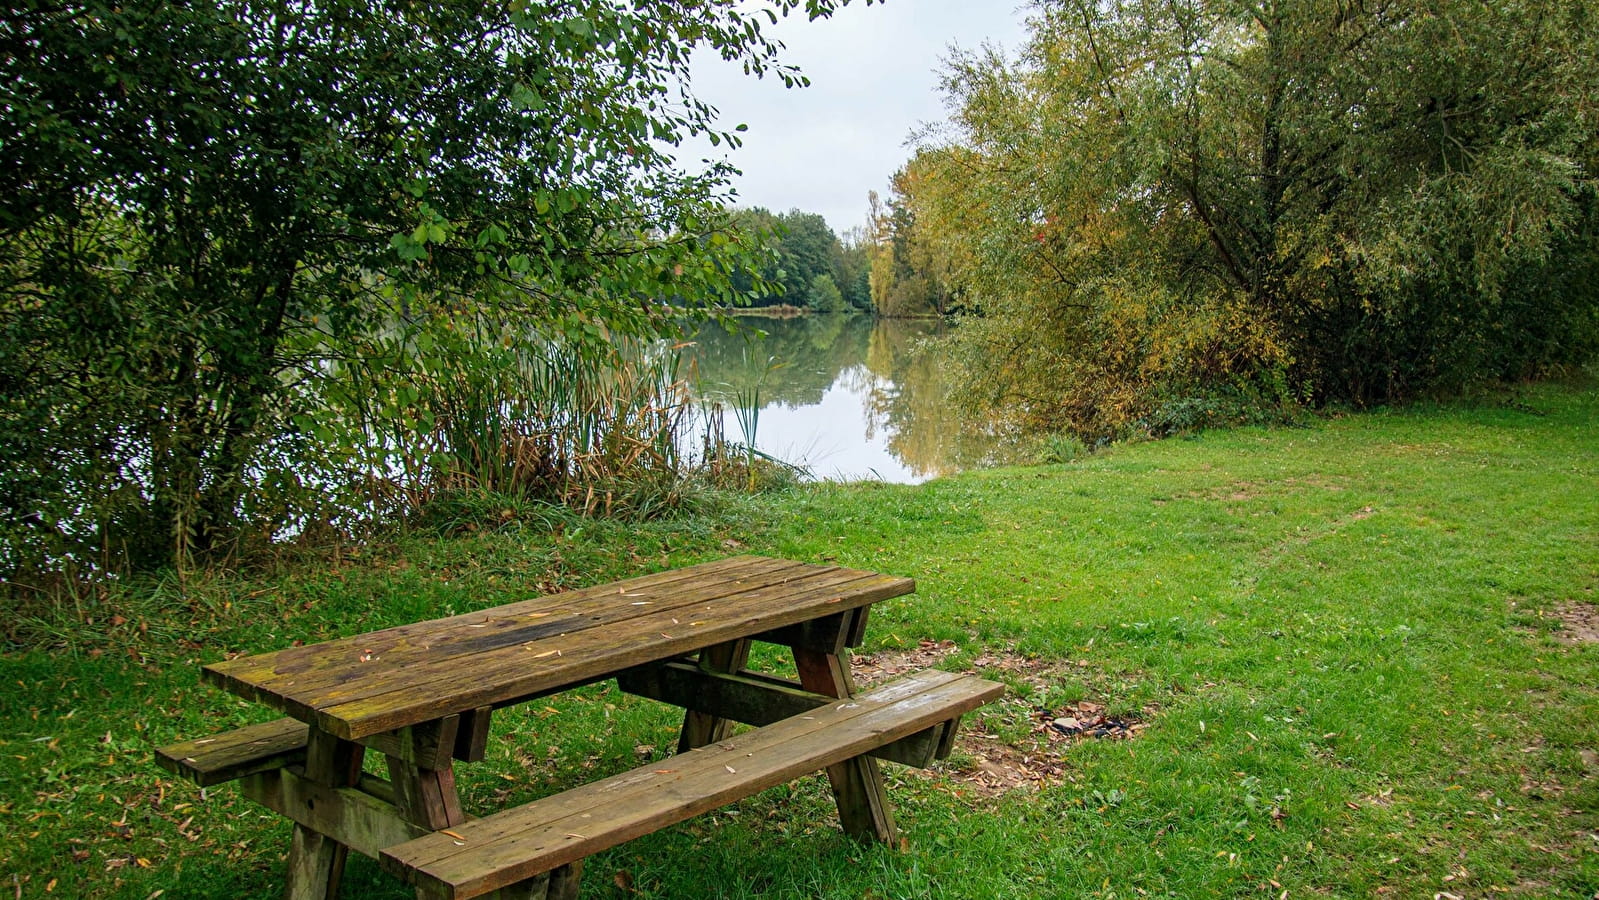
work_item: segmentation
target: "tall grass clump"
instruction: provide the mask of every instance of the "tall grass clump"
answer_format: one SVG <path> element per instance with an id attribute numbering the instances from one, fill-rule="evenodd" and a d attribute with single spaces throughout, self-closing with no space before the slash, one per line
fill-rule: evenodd
<path id="1" fill-rule="evenodd" d="M 805 473 L 802 468 L 781 460 L 758 448 L 758 435 L 765 388 L 772 373 L 786 365 L 775 356 L 759 356 L 747 345 L 741 353 L 741 376 L 738 383 L 723 383 L 701 388 L 702 395 L 716 398 L 708 408 L 704 444 L 704 468 L 711 482 L 751 493 L 792 483 Z M 730 412 L 741 434 L 738 441 L 729 441 L 725 435 L 724 425 L 726 412 Z"/>
<path id="2" fill-rule="evenodd" d="M 500 342 L 474 341 L 461 353 L 431 355 L 410 380 L 416 426 L 393 431 L 395 486 L 404 492 L 412 511 L 451 509 L 489 497 L 567 506 L 583 513 L 648 517 L 681 506 L 690 495 L 695 462 L 683 453 L 693 408 L 684 380 L 678 377 L 679 351 L 660 342 L 620 341 L 605 348 L 578 347 L 554 338 Z"/>

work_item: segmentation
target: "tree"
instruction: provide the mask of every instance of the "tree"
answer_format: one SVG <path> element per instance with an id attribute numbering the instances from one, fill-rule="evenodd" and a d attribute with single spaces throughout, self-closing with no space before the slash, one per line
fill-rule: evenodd
<path id="1" fill-rule="evenodd" d="M 795 209 L 775 215 L 763 207 L 734 210 L 733 220 L 741 232 L 760 253 L 760 264 L 734 272 L 734 286 L 758 306 L 784 304 L 801 309 L 816 309 L 818 279 L 825 277 L 832 291 L 840 294 L 839 303 L 834 304 L 829 291 L 820 295 L 829 312 L 847 311 L 851 274 L 856 275 L 856 286 L 864 273 L 849 267 L 861 255 L 845 248 L 822 216 Z"/>
<path id="2" fill-rule="evenodd" d="M 869 196 L 873 237 L 870 247 L 871 267 L 869 278 L 872 300 L 879 314 L 891 318 L 923 317 L 948 314 L 949 296 L 929 245 L 917 226 L 916 214 L 910 202 L 915 182 L 928 175 L 927 168 L 917 157 L 893 175 L 891 196 L 885 206 L 873 191 Z"/>
<path id="3" fill-rule="evenodd" d="M 1517 377 L 1585 359 L 1596 348 L 1594 124 L 1588 100 L 1599 85 L 1590 5 L 1572 0 L 1521 0 L 1511 3 L 1291 0 L 1253 4 L 1200 0 L 1160 4 L 1050 0 L 1039 4 L 1027 50 L 1014 62 L 992 52 L 956 56 L 944 82 L 957 108 L 955 141 L 923 147 L 908 203 L 940 266 L 983 318 L 957 335 L 984 401 L 1042 427 L 1070 426 L 1091 437 L 1180 426 L 1219 398 L 1381 401 L 1458 388 L 1480 378 Z"/>
<path id="4" fill-rule="evenodd" d="M 612 0 L 519 0 L 506 4 L 425 4 L 407 0 L 166 3 L 159 1 L 13 4 L 0 26 L 0 426 L 0 494 L 11 567 L 23 557 L 149 566 L 226 549 L 247 523 L 270 483 L 315 476 L 298 469 L 368 427 L 366 405 L 332 411 L 317 386 L 362 368 L 393 334 L 438 328 L 516 340 L 556 340 L 599 354 L 614 335 L 655 335 L 670 324 L 657 296 L 680 295 L 702 303 L 731 296 L 726 273 L 744 257 L 721 212 L 727 169 L 692 176 L 677 170 L 666 148 L 696 134 L 736 143 L 688 88 L 688 55 L 699 45 L 794 85 L 802 81 L 760 31 L 766 14 L 722 4 L 617 3 Z M 778 0 L 777 11 L 826 16 L 846 0 Z"/>
<path id="5" fill-rule="evenodd" d="M 840 313 L 846 310 L 844 299 L 832 277 L 824 272 L 814 276 L 808 289 L 806 300 L 807 307 L 814 311 L 824 313 Z"/>
<path id="6" fill-rule="evenodd" d="M 815 279 L 825 274 L 836 285 L 841 278 L 840 263 L 841 250 L 836 236 L 821 215 L 792 209 L 777 217 L 781 228 L 779 252 L 786 290 L 785 302 L 803 308 L 808 305 Z"/>
<path id="7" fill-rule="evenodd" d="M 854 310 L 868 310 L 872 308 L 870 286 L 871 249 L 863 226 L 853 226 L 840 235 L 840 270 L 843 278 L 838 285 L 847 304 Z"/>

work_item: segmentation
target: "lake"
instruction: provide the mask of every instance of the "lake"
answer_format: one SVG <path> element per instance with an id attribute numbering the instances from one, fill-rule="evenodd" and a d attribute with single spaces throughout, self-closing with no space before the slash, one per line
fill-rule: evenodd
<path id="1" fill-rule="evenodd" d="M 861 315 L 816 315 L 782 319 L 747 317 L 737 320 L 733 332 L 713 321 L 703 325 L 685 356 L 686 371 L 697 398 L 709 408 L 720 404 L 724 433 L 730 440 L 745 440 L 743 421 L 753 417 L 736 413 L 735 406 L 756 410 L 753 445 L 762 452 L 807 469 L 816 478 L 913 483 L 956 471 L 970 464 L 957 418 L 948 402 L 944 371 L 933 354 L 911 352 L 916 343 L 944 332 L 946 326 L 937 321 L 876 319 Z"/>

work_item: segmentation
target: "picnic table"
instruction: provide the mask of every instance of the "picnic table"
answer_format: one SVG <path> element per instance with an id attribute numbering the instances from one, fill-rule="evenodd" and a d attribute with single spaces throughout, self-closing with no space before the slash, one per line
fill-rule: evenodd
<path id="1" fill-rule="evenodd" d="M 357 850 L 413 884 L 422 898 L 575 898 L 584 857 L 820 769 L 826 769 L 845 832 L 866 840 L 893 843 L 896 829 L 877 760 L 924 766 L 949 754 L 960 716 L 1002 694 L 1003 686 L 976 677 L 927 670 L 858 694 L 850 678 L 847 649 L 861 644 L 871 605 L 915 590 L 909 578 L 761 557 L 743 556 L 321 643 L 213 663 L 202 668 L 206 681 L 286 714 L 285 718 L 164 747 L 157 762 L 205 787 L 237 779 L 245 795 L 294 822 L 285 891 L 289 898 L 334 897 L 348 850 Z M 678 756 L 479 818 L 462 811 L 453 764 L 484 759 L 494 711 L 610 678 L 626 691 L 685 709 Z M 791 647 L 798 681 L 749 670 L 754 640 Z M 362 772 L 368 750 L 385 757 L 387 780 Z M 735 721 L 756 727 L 735 734 Z"/>

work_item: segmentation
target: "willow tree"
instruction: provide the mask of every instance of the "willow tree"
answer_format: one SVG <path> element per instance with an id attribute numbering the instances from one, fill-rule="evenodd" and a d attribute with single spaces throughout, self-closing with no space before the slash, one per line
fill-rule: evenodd
<path id="1" fill-rule="evenodd" d="M 725 295 L 739 251 L 722 222 L 727 169 L 689 174 L 674 163 L 671 146 L 693 137 L 737 141 L 689 88 L 689 56 L 697 46 L 792 84 L 800 79 L 761 32 L 769 14 L 727 3 L 672 4 L 627 0 L 513 0 L 507 3 L 426 3 L 407 0 L 216 0 L 198 3 L 67 1 L 13 3 L 0 21 L 0 476 L 7 551 L 150 564 L 226 546 L 271 482 L 299 479 L 294 459 L 266 459 L 312 419 L 303 386 L 363 360 L 372 336 L 397 322 L 487 319 L 517 327 L 494 334 L 519 339 L 533 331 L 594 350 L 618 334 L 651 335 L 665 322 L 661 295 L 708 301 Z M 824 16 L 847 0 L 777 0 L 770 9 Z M 366 425 L 354 419 L 336 425 L 357 436 Z"/>
<path id="2" fill-rule="evenodd" d="M 1518 0 L 1506 3 L 1333 0 L 1122 2 L 1118 0 L 1044 0 L 1036 5 L 1028 45 L 1015 61 L 991 52 L 957 56 L 944 81 L 957 112 L 949 140 L 922 147 L 911 205 L 949 280 L 983 316 L 958 337 L 986 402 L 1010 407 L 1034 424 L 1102 436 L 1133 428 L 1164 429 L 1202 420 L 1222 403 L 1257 404 L 1282 399 L 1377 401 L 1457 388 L 1475 379 L 1525 375 L 1582 359 L 1596 347 L 1594 95 L 1599 76 L 1589 4 L 1575 0 Z"/>

